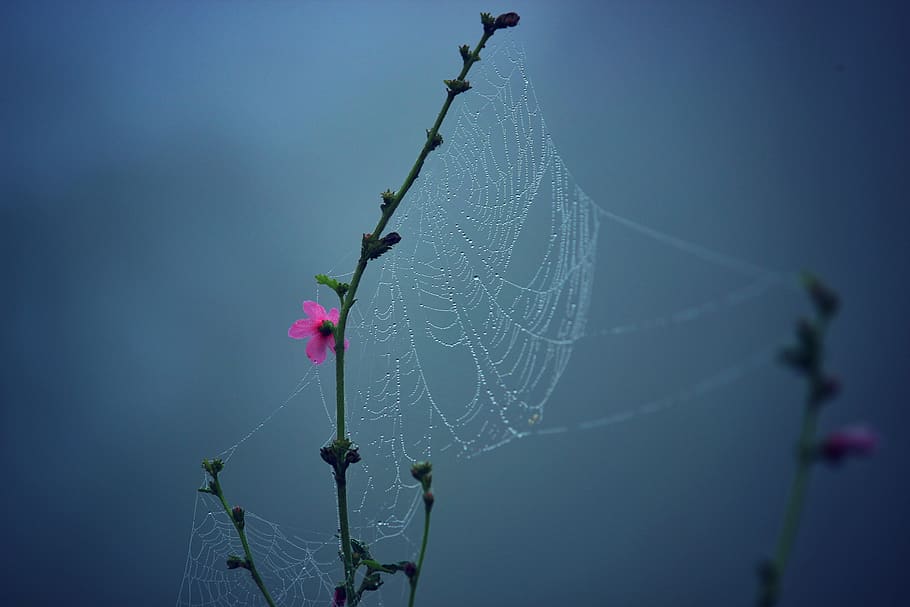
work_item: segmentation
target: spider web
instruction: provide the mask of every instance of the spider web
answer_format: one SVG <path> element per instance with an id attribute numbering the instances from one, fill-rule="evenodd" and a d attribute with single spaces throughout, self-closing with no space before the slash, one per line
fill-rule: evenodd
<path id="1" fill-rule="evenodd" d="M 348 427 L 366 457 L 349 474 L 352 536 L 381 547 L 382 554 L 413 555 L 416 549 L 407 532 L 420 504 L 420 491 L 407 472 L 414 461 L 443 457 L 472 457 L 525 437 L 602 427 L 698 398 L 734 382 L 769 359 L 768 349 L 761 349 L 673 392 L 573 426 L 545 427 L 544 411 L 580 340 L 632 334 L 687 324 L 752 300 L 789 281 L 788 277 L 673 237 L 617 215 L 595 204 L 576 184 L 556 150 L 526 71 L 524 50 L 512 42 L 490 48 L 471 80 L 473 89 L 459 97 L 450 116 L 443 146 L 432 154 L 390 226 L 404 237 L 394 250 L 369 266 L 352 317 L 347 375 Z M 731 274 L 733 287 L 719 296 L 600 330 L 588 331 L 598 239 L 605 221 L 648 241 Z M 247 512 L 247 527 L 254 556 L 277 603 L 284 605 L 330 604 L 332 588 L 342 576 L 335 536 L 294 531 Z M 226 570 L 223 559 L 243 551 L 230 522 L 206 495 L 197 498 L 185 572 L 176 604 L 190 607 L 261 604 L 262 598 L 248 575 Z M 248 444 L 301 394 L 316 395 L 332 419 L 335 369 L 310 367 L 288 399 L 260 424 L 220 456 L 227 461 L 245 446 L 244 456 L 255 457 Z M 381 592 L 365 598 L 366 604 L 382 604 Z"/>

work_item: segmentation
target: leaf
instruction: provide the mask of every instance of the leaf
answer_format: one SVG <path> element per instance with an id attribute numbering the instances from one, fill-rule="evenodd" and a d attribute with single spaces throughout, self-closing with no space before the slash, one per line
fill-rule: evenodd
<path id="1" fill-rule="evenodd" d="M 319 274 L 315 276 L 317 283 L 327 286 L 336 292 L 340 298 L 343 298 L 350 285 L 347 283 L 340 282 L 337 280 L 324 274 Z"/>

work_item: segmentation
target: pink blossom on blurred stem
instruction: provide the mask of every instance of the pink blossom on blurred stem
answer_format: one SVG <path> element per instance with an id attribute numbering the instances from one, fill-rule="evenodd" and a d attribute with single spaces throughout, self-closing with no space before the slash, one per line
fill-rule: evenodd
<path id="1" fill-rule="evenodd" d="M 879 435 L 867 427 L 859 426 L 852 426 L 831 433 L 821 441 L 819 449 L 820 456 L 830 463 L 838 463 L 846 457 L 851 456 L 864 456 L 873 453 L 878 445 Z"/>
<path id="2" fill-rule="evenodd" d="M 309 339 L 306 348 L 307 355 L 314 364 L 319 364 L 325 360 L 327 347 L 335 352 L 335 345 L 334 329 L 339 319 L 339 312 L 337 308 L 333 308 L 327 313 L 323 307 L 314 301 L 307 300 L 303 302 L 303 309 L 308 318 L 300 319 L 294 322 L 288 331 L 288 337 L 295 339 Z M 349 345 L 349 340 L 345 339 L 345 350 Z"/>

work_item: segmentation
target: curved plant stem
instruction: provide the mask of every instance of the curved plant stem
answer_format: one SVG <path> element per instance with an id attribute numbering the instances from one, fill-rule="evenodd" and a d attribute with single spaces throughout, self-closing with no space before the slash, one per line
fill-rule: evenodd
<path id="1" fill-rule="evenodd" d="M 770 607 L 776 604 L 780 593 L 780 581 L 787 565 L 795 540 L 805 502 L 805 498 L 813 459 L 812 448 L 814 444 L 819 408 L 810 402 L 804 413 L 801 434 L 798 445 L 798 466 L 791 487 L 783 524 L 778 540 L 774 559 L 769 563 L 758 603 L 759 607 Z"/>
<path id="2" fill-rule="evenodd" d="M 445 101 L 432 127 L 428 132 L 426 142 L 402 185 L 383 208 L 379 221 L 371 234 L 378 237 L 383 231 L 400 203 L 416 179 L 428 154 L 438 145 L 436 141 L 439 129 L 457 93 L 449 90 Z M 337 496 L 341 542 L 342 557 L 344 561 L 346 594 L 353 605 L 355 600 L 354 583 L 354 573 L 347 505 L 346 480 L 336 475 Z M 341 299 L 341 308 L 338 322 L 334 328 L 335 344 L 344 344 L 346 324 L 349 313 L 356 300 L 356 293 L 368 261 L 367 251 L 362 251 L 348 289 Z M 346 440 L 345 431 L 344 354 L 344 347 L 336 347 L 336 442 Z M 492 34 L 485 32 L 472 53 L 465 59 L 463 68 L 456 80 L 463 81 L 473 63 L 479 60 L 479 54 Z"/>
<path id="3" fill-rule="evenodd" d="M 226 513 L 233 523 L 241 540 L 245 555 L 246 562 L 246 566 L 249 570 L 254 581 L 260 590 L 269 607 L 275 607 L 275 603 L 266 587 L 264 582 L 255 565 L 250 547 L 245 532 L 244 527 L 237 522 L 232 515 L 231 509 L 226 500 L 222 492 L 218 496 Z"/>

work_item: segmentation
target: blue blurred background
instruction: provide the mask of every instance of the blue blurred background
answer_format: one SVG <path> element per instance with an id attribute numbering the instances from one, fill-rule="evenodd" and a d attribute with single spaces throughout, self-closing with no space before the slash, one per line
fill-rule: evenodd
<path id="1" fill-rule="evenodd" d="M 4 2 L 0 12 L 2 341 L 3 550 L 0 602 L 10 605 L 173 605 L 183 576 L 201 459 L 233 445 L 291 392 L 306 362 L 301 345 L 284 337 L 304 298 L 313 297 L 312 275 L 337 265 L 374 223 L 378 193 L 404 177 L 442 100 L 441 80 L 458 72 L 457 45 L 477 41 L 479 11 L 519 11 L 522 24 L 505 34 L 523 43 L 537 94 L 562 158 L 582 188 L 602 207 L 656 229 L 785 272 L 811 267 L 840 291 L 846 304 L 831 334 L 829 365 L 844 377 L 845 394 L 824 413 L 823 429 L 864 420 L 884 433 L 882 451 L 871 460 L 817 472 L 784 590 L 784 605 L 904 605 L 903 571 L 910 558 L 907 479 L 908 209 L 910 113 L 907 14 L 898 2 L 516 2 L 510 4 L 297 2 Z M 437 466 L 434 525 L 418 602 L 428 605 L 749 605 L 755 596 L 755 564 L 774 544 L 790 480 L 803 385 L 783 370 L 769 364 L 727 388 L 663 412 L 595 429 L 517 441 L 478 458 Z M 789 291 L 752 307 L 750 316 L 615 339 L 583 339 L 547 411 L 546 424 L 569 427 L 694 384 L 725 361 L 723 335 L 761 319 L 765 341 L 786 340 L 793 320 L 809 306 Z M 605 226 L 589 326 L 603 331 L 626 310 L 683 307 L 685 272 L 698 264 L 647 240 L 624 239 Z M 315 451 L 327 434 L 322 409 L 297 401 L 289 463 L 262 471 L 256 511 L 301 527 L 332 514 L 332 488 Z M 287 494 L 280 483 L 298 475 L 320 491 Z M 384 602 L 401 605 L 394 579 Z"/>

